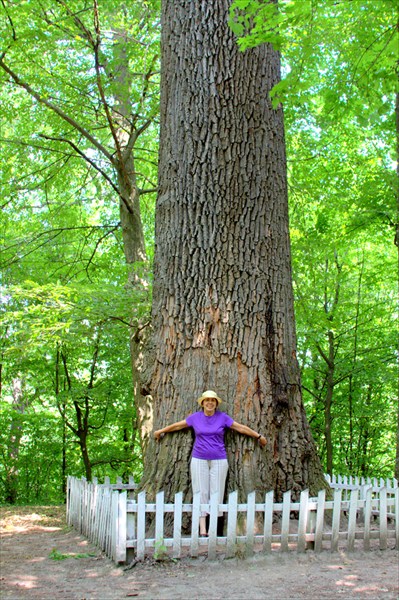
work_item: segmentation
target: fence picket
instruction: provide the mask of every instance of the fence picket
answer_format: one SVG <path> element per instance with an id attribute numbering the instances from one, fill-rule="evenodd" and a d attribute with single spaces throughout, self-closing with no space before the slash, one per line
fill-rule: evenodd
<path id="1" fill-rule="evenodd" d="M 88 485 L 88 489 L 87 500 L 88 504 L 87 511 L 87 534 L 86 534 L 88 538 L 91 538 L 92 531 L 93 525 L 93 514 L 94 492 L 94 484 L 90 482 Z"/>
<path id="2" fill-rule="evenodd" d="M 253 492 L 249 493 L 247 499 L 247 516 L 246 539 L 246 554 L 248 557 L 253 555 L 254 551 L 255 522 L 255 510 L 256 494 L 254 490 Z"/>
<path id="3" fill-rule="evenodd" d="M 331 544 L 331 551 L 335 553 L 338 549 L 339 535 L 341 515 L 342 493 L 342 489 L 338 488 L 334 490 L 333 514 L 332 521 Z"/>
<path id="4" fill-rule="evenodd" d="M 379 510 L 380 532 L 380 550 L 386 550 L 387 546 L 387 537 L 388 533 L 387 526 L 387 488 L 383 487 L 379 492 Z"/>
<path id="5" fill-rule="evenodd" d="M 229 494 L 228 503 L 228 509 L 227 532 L 227 540 L 226 557 L 231 558 L 235 556 L 236 544 L 237 517 L 238 492 L 234 491 Z"/>
<path id="6" fill-rule="evenodd" d="M 352 490 L 349 507 L 348 532 L 348 544 L 347 548 L 348 552 L 353 552 L 354 550 L 355 535 L 356 525 L 357 505 L 358 501 L 359 490 L 355 489 L 356 490 Z"/>
<path id="7" fill-rule="evenodd" d="M 155 547 L 156 551 L 159 551 L 164 541 L 164 493 L 165 492 L 161 491 L 156 494 L 156 504 L 155 527 Z"/>
<path id="8" fill-rule="evenodd" d="M 174 507 L 175 505 L 174 516 L 173 543 L 173 558 L 180 558 L 181 554 L 181 538 L 182 520 L 183 498 L 183 492 L 175 493 L 175 500 Z"/>
<path id="9" fill-rule="evenodd" d="M 103 507 L 103 500 L 104 488 L 100 487 L 97 490 L 97 494 L 96 517 L 96 524 L 97 522 L 96 533 L 94 538 L 94 542 L 101 548 L 101 531 L 102 521 L 101 519 Z"/>
<path id="10" fill-rule="evenodd" d="M 111 489 L 109 489 L 106 497 L 107 499 L 105 521 L 104 539 L 105 543 L 105 551 L 108 556 L 111 556 L 112 531 L 112 527 L 110 526 L 112 517 L 112 493 Z"/>
<path id="11" fill-rule="evenodd" d="M 316 553 L 322 551 L 322 540 L 324 524 L 325 499 L 326 494 L 326 490 L 324 489 L 319 491 L 318 497 L 316 518 L 315 541 L 314 548 Z"/>
<path id="12" fill-rule="evenodd" d="M 283 552 L 287 552 L 289 548 L 288 541 L 289 532 L 290 516 L 291 491 L 288 491 L 283 494 L 282 523 L 281 524 L 281 541 L 280 550 Z"/>
<path id="13" fill-rule="evenodd" d="M 218 491 L 217 493 L 212 494 L 210 500 L 210 517 L 209 521 L 208 542 L 208 557 L 211 561 L 216 558 L 217 532 L 218 506 L 219 500 Z"/>
<path id="14" fill-rule="evenodd" d="M 117 499 L 117 519 L 115 523 L 116 533 L 115 555 L 116 554 L 115 562 L 120 563 L 126 562 L 127 552 L 126 542 L 127 538 L 127 492 L 125 491 L 121 493 L 113 492 Z"/>
<path id="15" fill-rule="evenodd" d="M 200 506 L 200 496 L 199 492 L 194 494 L 193 498 L 192 511 L 192 520 L 191 543 L 191 557 L 198 557 L 199 533 Z"/>
<path id="16" fill-rule="evenodd" d="M 300 497 L 300 503 L 298 525 L 297 553 L 301 553 L 305 552 L 306 546 L 306 528 L 308 517 L 308 510 L 309 490 L 302 490 Z"/>
<path id="17" fill-rule="evenodd" d="M 363 543 L 364 550 L 370 550 L 370 532 L 372 512 L 372 488 L 370 484 L 366 491 L 365 497 L 364 516 L 364 545 Z"/>
<path id="18" fill-rule="evenodd" d="M 109 530 L 108 524 L 109 502 L 111 490 L 107 488 L 104 493 L 103 515 L 103 519 L 102 542 L 102 548 L 104 552 L 108 553 L 107 542 L 107 538 Z"/>
<path id="19" fill-rule="evenodd" d="M 104 552 L 106 548 L 106 542 L 107 526 L 106 528 L 107 521 L 107 517 L 109 500 L 110 490 L 109 488 L 105 488 L 103 491 L 102 514 L 101 512 L 101 547 Z"/>
<path id="20" fill-rule="evenodd" d="M 100 522 L 99 524 L 99 511 L 101 503 L 101 489 L 98 485 L 94 485 L 94 490 L 93 515 L 93 523 L 92 536 L 91 538 L 97 546 L 98 544 L 97 540 Z"/>
<path id="21" fill-rule="evenodd" d="M 138 494 L 137 501 L 137 508 L 138 512 L 137 521 L 137 557 L 139 560 L 143 560 L 145 556 L 145 524 L 146 512 L 145 507 L 146 493 L 147 492 L 143 491 Z"/>
<path id="22" fill-rule="evenodd" d="M 272 546 L 272 536 L 273 514 L 273 509 L 274 491 L 270 491 L 266 493 L 265 498 L 264 524 L 264 538 L 263 551 L 267 553 L 271 552 Z"/>
<path id="23" fill-rule="evenodd" d="M 106 530 L 106 536 L 107 544 L 106 551 L 107 555 L 112 556 L 113 546 L 114 533 L 113 524 L 113 497 L 112 490 L 110 490 L 108 501 L 108 511 L 107 522 L 108 526 Z"/>
<path id="24" fill-rule="evenodd" d="M 117 563 L 117 550 L 116 552 L 117 544 L 117 540 L 118 518 L 118 497 L 119 497 L 118 493 L 111 492 L 111 524 L 110 547 L 110 553 L 113 560 Z"/>

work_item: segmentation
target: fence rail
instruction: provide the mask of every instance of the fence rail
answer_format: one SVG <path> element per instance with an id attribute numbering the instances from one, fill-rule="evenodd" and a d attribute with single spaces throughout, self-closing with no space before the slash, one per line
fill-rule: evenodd
<path id="1" fill-rule="evenodd" d="M 238 492 L 230 492 L 227 504 L 219 504 L 216 495 L 212 497 L 209 504 L 200 504 L 199 495 L 195 495 L 191 504 L 184 503 L 182 493 L 175 494 L 174 503 L 164 503 L 164 492 L 157 493 L 155 502 L 147 502 L 145 491 L 137 494 L 135 482 L 110 484 L 109 479 L 102 484 L 68 477 L 67 522 L 100 548 L 117 563 L 125 563 L 133 551 L 138 560 L 153 552 L 158 555 L 169 553 L 175 558 L 179 558 L 185 553 L 193 557 L 205 551 L 211 560 L 221 549 L 227 558 L 244 554 L 248 556 L 259 550 L 267 553 L 273 550 L 303 552 L 311 546 L 316 553 L 326 548 L 336 552 L 343 543 L 348 552 L 355 551 L 356 541 L 362 543 L 362 549 L 369 550 L 376 539 L 379 549 L 386 549 L 391 538 L 399 548 L 399 489 L 397 480 L 360 480 L 352 478 L 327 478 L 333 492 L 333 499 L 327 500 L 325 490 L 320 491 L 317 497 L 311 498 L 307 490 L 302 492 L 298 501 L 292 501 L 290 490 L 285 493 L 281 502 L 275 502 L 273 491 L 267 492 L 261 502 L 256 502 L 255 492 L 249 493 L 246 503 L 238 503 Z M 199 537 L 199 520 L 201 511 L 209 512 L 209 534 L 207 538 Z M 225 514 L 227 522 L 223 536 L 218 534 L 218 512 Z M 183 521 L 189 523 L 190 533 L 183 533 Z"/>

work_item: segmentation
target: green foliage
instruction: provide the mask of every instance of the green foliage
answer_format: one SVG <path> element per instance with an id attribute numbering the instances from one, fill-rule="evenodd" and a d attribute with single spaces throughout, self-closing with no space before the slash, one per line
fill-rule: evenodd
<path id="1" fill-rule="evenodd" d="M 52 549 L 49 555 L 49 558 L 53 560 L 59 561 L 64 560 L 70 558 L 78 559 L 85 558 L 90 558 L 98 556 L 94 553 L 76 553 L 78 554 L 70 553 L 66 554 L 60 553 L 56 548 Z"/>
<path id="2" fill-rule="evenodd" d="M 160 562 L 164 561 L 169 560 L 168 552 L 167 548 L 163 542 L 162 540 L 157 542 L 156 542 L 154 550 L 154 556 L 153 554 L 155 560 Z"/>
<path id="3" fill-rule="evenodd" d="M 86 475 L 89 467 L 93 476 L 140 474 L 141 465 L 129 352 L 129 338 L 146 325 L 151 303 L 151 264 L 125 265 L 119 210 L 116 132 L 128 121 L 136 138 L 134 148 L 135 182 L 141 194 L 142 220 L 150 259 L 153 245 L 153 219 L 157 164 L 157 119 L 159 99 L 159 54 L 158 1 L 129 3 L 129 7 L 112 0 L 95 2 L 90 5 L 80 0 L 65 2 L 35 1 L 27 2 L 6 1 L 0 6 L 1 70 L 1 161 L 0 178 L 2 191 L 1 264 L 3 275 L 0 334 L 2 362 L 2 437 L 4 462 L 0 468 L 0 499 L 5 500 L 10 492 L 23 502 L 62 501 L 66 474 Z M 21 382 L 22 399 L 14 398 L 13 381 Z M 140 280 L 134 288 L 125 283 Z M 83 466 L 83 451 L 89 454 Z"/>
<path id="4" fill-rule="evenodd" d="M 0 405 L 0 444 L 1 450 L 0 473 L 0 502 L 4 504 L 5 500 L 6 481 L 12 471 L 18 473 L 16 494 L 20 503 L 32 504 L 37 503 L 55 504 L 63 499 L 61 472 L 62 456 L 62 432 L 59 417 L 52 411 L 36 405 L 25 415 L 17 414 L 7 401 L 2 401 Z M 19 453 L 16 457 L 9 454 L 10 442 L 10 430 L 12 422 L 17 423 L 23 433 Z"/>
<path id="5" fill-rule="evenodd" d="M 334 472 L 378 476 L 393 474 L 397 402 L 397 341 L 396 337 L 397 251 L 393 243 L 397 224 L 397 195 L 395 109 L 395 95 L 399 92 L 397 64 L 397 4 L 392 0 L 351 2 L 283 0 L 277 3 L 266 3 L 255 0 L 237 0 L 231 6 L 230 17 L 242 51 L 263 43 L 270 43 L 282 53 L 282 81 L 270 93 L 276 106 L 282 100 L 285 114 L 289 177 L 290 216 L 299 358 L 301 364 L 304 397 L 313 433 L 327 467 L 326 423 L 329 418 L 332 431 L 332 467 Z M 328 392 L 332 392 L 331 404 L 328 409 Z"/>

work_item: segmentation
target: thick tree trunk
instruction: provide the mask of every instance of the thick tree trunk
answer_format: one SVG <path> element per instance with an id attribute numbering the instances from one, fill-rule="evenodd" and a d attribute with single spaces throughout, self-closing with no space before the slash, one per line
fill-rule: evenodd
<path id="1" fill-rule="evenodd" d="M 296 491 L 308 487 L 314 492 L 325 485 L 322 471 L 309 430 L 302 402 L 296 348 L 291 273 L 283 116 L 281 107 L 273 109 L 267 95 L 280 78 L 279 54 L 266 45 L 244 53 L 238 52 L 234 37 L 227 26 L 228 2 L 224 0 L 165 2 L 163 7 L 160 176 L 156 220 L 156 245 L 153 310 L 153 369 L 148 387 L 153 400 L 154 423 L 157 428 L 197 410 L 196 399 L 205 389 L 214 389 L 225 400 L 224 409 L 235 419 L 263 433 L 268 439 L 267 449 L 262 451 L 253 439 L 232 432 L 226 435 L 230 467 L 227 489 L 238 489 L 243 497 L 249 491 L 274 489 L 279 497 L 288 488 Z M 192 443 L 190 431 L 167 435 L 158 446 L 152 441 L 147 451 L 143 484 L 149 490 L 164 489 L 168 496 L 179 490 L 189 491 L 189 459 Z"/>

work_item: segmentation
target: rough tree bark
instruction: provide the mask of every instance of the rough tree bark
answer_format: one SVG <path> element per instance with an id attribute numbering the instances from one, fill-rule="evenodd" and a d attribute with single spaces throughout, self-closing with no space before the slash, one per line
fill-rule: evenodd
<path id="1" fill-rule="evenodd" d="M 148 357 L 153 369 L 145 385 L 153 414 L 153 425 L 157 428 L 186 416 L 197 409 L 195 399 L 206 389 L 215 389 L 225 401 L 224 409 L 235 419 L 263 433 L 268 439 L 267 451 L 262 451 L 252 439 L 231 432 L 226 436 L 230 467 L 227 489 L 238 489 L 242 496 L 253 490 L 274 489 L 278 496 L 290 488 L 295 492 L 308 487 L 314 492 L 325 486 L 322 470 L 309 429 L 302 403 L 299 370 L 297 361 L 291 272 L 283 115 L 281 107 L 273 109 L 267 94 L 280 78 L 280 57 L 268 44 L 240 54 L 227 23 L 228 0 L 191 1 L 164 2 L 162 16 L 161 136 L 160 143 L 159 189 L 156 217 L 156 246 L 153 299 L 153 324 L 152 353 Z M 190 431 L 167 435 L 159 445 L 151 442 L 146 453 L 143 486 L 149 490 L 164 489 L 168 498 L 179 489 L 190 494 L 189 465 L 192 437 Z"/>
<path id="2" fill-rule="evenodd" d="M 140 211 L 140 191 L 137 184 L 133 151 L 135 143 L 140 133 L 133 124 L 135 119 L 132 113 L 132 107 L 129 92 L 131 88 L 133 76 L 129 68 L 129 63 L 127 55 L 127 32 L 120 30 L 113 29 L 113 36 L 115 41 L 113 49 L 114 57 L 118 64 L 118 70 L 114 77 L 117 84 L 114 94 L 115 108 L 112 112 L 116 124 L 115 133 L 117 152 L 117 159 L 115 163 L 118 183 L 121 226 L 125 259 L 128 264 L 146 260 L 145 244 Z"/>

